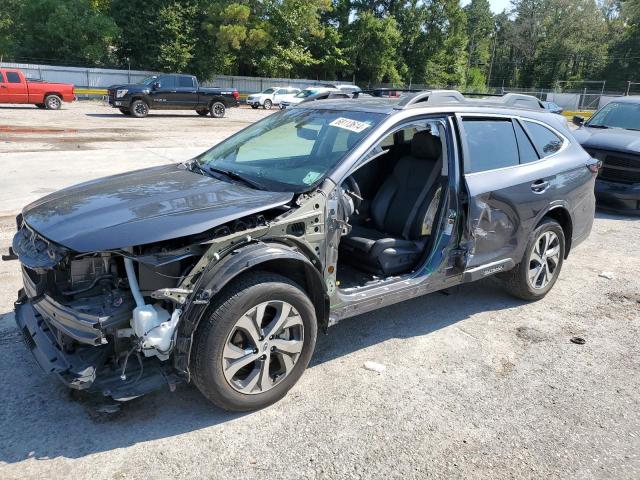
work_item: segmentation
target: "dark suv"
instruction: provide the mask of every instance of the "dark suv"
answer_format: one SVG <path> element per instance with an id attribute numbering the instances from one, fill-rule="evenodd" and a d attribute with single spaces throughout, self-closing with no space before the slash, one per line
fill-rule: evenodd
<path id="1" fill-rule="evenodd" d="M 616 99 L 601 108 L 586 123 L 582 117 L 574 116 L 574 123 L 580 127 L 573 135 L 593 157 L 604 163 L 596 182 L 596 195 L 600 208 L 614 212 L 640 215 L 640 96 L 631 96 Z"/>
<path id="2" fill-rule="evenodd" d="M 340 320 L 455 285 L 499 274 L 509 292 L 526 300 L 539 300 L 552 288 L 571 249 L 588 236 L 594 217 L 594 183 L 598 165 L 576 142 L 560 117 L 538 110 L 508 108 L 498 102 L 469 100 L 454 91 L 429 91 L 397 99 L 368 99 L 313 102 L 277 113 L 242 130 L 189 162 L 147 169 L 96 180 L 53 193 L 23 208 L 10 254 L 20 259 L 24 284 L 15 307 L 15 319 L 38 363 L 73 388 L 98 392 L 123 401 L 168 384 L 191 381 L 214 403 L 230 411 L 261 408 L 283 397 L 303 373 L 313 353 L 317 334 Z"/>

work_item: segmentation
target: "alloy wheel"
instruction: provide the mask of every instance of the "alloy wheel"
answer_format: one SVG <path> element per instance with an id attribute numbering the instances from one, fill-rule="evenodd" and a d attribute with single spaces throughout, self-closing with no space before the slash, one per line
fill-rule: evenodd
<path id="1" fill-rule="evenodd" d="M 258 394 L 266 392 L 278 384 L 292 372 L 301 354 L 304 343 L 304 328 L 301 316 L 291 304 L 283 301 L 268 301 L 253 307 L 238 319 L 228 336 L 223 351 L 222 366 L 224 377 L 232 388 L 243 394 Z"/>
<path id="2" fill-rule="evenodd" d="M 224 115 L 225 111 L 225 107 L 220 103 L 216 103 L 213 107 L 213 112 L 215 117 L 221 117 Z"/>
<path id="3" fill-rule="evenodd" d="M 47 105 L 49 109 L 56 110 L 60 108 L 61 107 L 61 103 L 58 97 L 54 96 L 49 96 L 51 97 L 47 97 Z"/>
<path id="4" fill-rule="evenodd" d="M 143 102 L 138 102 L 134 107 L 135 113 L 141 116 L 145 116 L 148 112 L 148 108 L 146 104 Z"/>
<path id="5" fill-rule="evenodd" d="M 560 241 L 557 235 L 551 231 L 546 231 L 540 235 L 534 244 L 529 259 L 528 281 L 533 289 L 543 289 L 552 281 L 557 272 L 557 268 L 560 261 Z"/>

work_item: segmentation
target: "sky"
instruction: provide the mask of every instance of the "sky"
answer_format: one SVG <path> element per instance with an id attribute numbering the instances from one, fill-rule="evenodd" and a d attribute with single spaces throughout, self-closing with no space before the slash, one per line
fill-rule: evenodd
<path id="1" fill-rule="evenodd" d="M 491 6 L 491 10 L 492 10 L 494 14 L 501 13 L 504 9 L 508 9 L 510 5 L 510 0 L 489 0 L 489 2 Z M 462 0 L 461 4 L 464 6 L 470 2 L 470 0 Z"/>

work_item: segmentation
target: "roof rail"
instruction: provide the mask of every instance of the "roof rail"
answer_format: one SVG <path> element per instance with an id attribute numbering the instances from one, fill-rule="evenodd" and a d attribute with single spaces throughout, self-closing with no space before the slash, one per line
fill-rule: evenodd
<path id="1" fill-rule="evenodd" d="M 402 97 L 395 108 L 400 110 L 418 106 L 427 105 L 431 106 L 448 103 L 464 103 L 469 105 L 492 104 L 500 104 L 506 106 L 518 107 L 532 109 L 545 109 L 537 97 L 530 95 L 515 93 L 508 93 L 503 95 L 479 94 L 489 98 L 466 98 L 463 94 L 456 90 L 426 90 Z"/>
<path id="2" fill-rule="evenodd" d="M 466 100 L 460 92 L 455 90 L 427 90 L 402 97 L 395 108 L 400 110 L 408 108 L 416 104 L 423 104 L 432 105 L 444 103 L 464 103 Z"/>

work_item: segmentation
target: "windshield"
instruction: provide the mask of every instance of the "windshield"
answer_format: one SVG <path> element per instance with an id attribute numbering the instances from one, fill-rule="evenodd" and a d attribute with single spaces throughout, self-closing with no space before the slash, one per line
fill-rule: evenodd
<path id="1" fill-rule="evenodd" d="M 309 96 L 318 92 L 320 90 L 314 89 L 306 89 L 299 92 L 299 93 L 295 95 L 295 98 L 305 98 Z"/>
<path id="2" fill-rule="evenodd" d="M 260 93 L 266 94 L 270 94 L 274 93 L 275 89 L 273 88 L 268 88 L 264 90 Z"/>
<path id="3" fill-rule="evenodd" d="M 235 176 L 239 176 L 266 190 L 300 192 L 309 190 L 322 181 L 324 177 L 355 145 L 372 131 L 386 115 L 363 112 L 314 109 L 291 109 L 274 114 L 248 127 L 196 158 L 199 164 L 205 172 L 229 172 Z"/>
<path id="4" fill-rule="evenodd" d="M 610 102 L 595 114 L 586 124 L 588 127 L 597 127 L 620 128 L 632 130 L 640 130 L 640 104 L 616 102 Z"/>
<path id="5" fill-rule="evenodd" d="M 139 84 L 146 85 L 150 85 L 155 81 L 156 81 L 158 77 L 156 76 L 150 76 L 145 78 L 141 81 L 137 83 Z"/>

